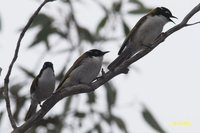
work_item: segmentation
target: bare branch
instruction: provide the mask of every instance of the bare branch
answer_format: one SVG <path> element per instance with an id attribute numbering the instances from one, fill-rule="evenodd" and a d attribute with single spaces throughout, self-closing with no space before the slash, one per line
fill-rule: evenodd
<path id="1" fill-rule="evenodd" d="M 196 22 L 190 24 L 186 24 L 186 26 L 190 26 L 195 25 L 200 23 L 200 21 Z"/>
<path id="2" fill-rule="evenodd" d="M 24 132 L 34 125 L 34 124 L 38 123 L 53 106 L 62 99 L 66 97 L 71 96 L 76 94 L 87 93 L 94 91 L 99 87 L 110 80 L 114 77 L 122 73 L 126 73 L 128 72 L 127 67 L 133 63 L 147 54 L 156 47 L 162 42 L 170 35 L 175 32 L 187 26 L 187 23 L 192 16 L 200 10 L 200 4 L 199 4 L 189 12 L 180 24 L 177 25 L 170 29 L 165 33 L 164 33 L 160 36 L 158 38 L 154 43 L 152 47 L 152 49 L 145 49 L 137 54 L 133 57 L 124 62 L 123 64 L 118 67 L 113 71 L 109 71 L 103 74 L 103 76 L 96 81 L 94 82 L 90 85 L 86 85 L 80 84 L 57 92 L 53 94 L 50 98 L 46 100 L 42 106 L 43 107 L 26 122 L 22 125 L 14 130 L 13 133 Z"/>
<path id="3" fill-rule="evenodd" d="M 10 77 L 13 66 L 16 61 L 18 57 L 19 50 L 22 38 L 23 38 L 26 32 L 32 23 L 35 18 L 38 14 L 42 7 L 47 3 L 52 1 L 54 0 L 44 0 L 44 1 L 38 8 L 31 17 L 26 25 L 22 31 L 19 37 L 16 47 L 15 51 L 14 56 L 9 66 L 9 68 L 4 80 L 4 97 L 6 102 L 6 106 L 8 114 L 9 119 L 11 124 L 14 129 L 17 128 L 15 121 L 13 117 L 10 105 L 10 100 L 8 92 L 9 81 L 9 77 Z"/>
<path id="4" fill-rule="evenodd" d="M 168 36 L 180 29 L 186 26 L 191 17 L 197 13 L 198 11 L 199 13 L 200 7 L 200 3 L 190 11 L 185 17 L 180 24 L 177 25 L 167 31 L 166 34 Z"/>

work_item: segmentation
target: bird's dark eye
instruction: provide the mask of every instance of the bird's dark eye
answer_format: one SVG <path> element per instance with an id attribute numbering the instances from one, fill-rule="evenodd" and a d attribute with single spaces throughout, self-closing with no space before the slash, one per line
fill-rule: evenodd
<path id="1" fill-rule="evenodd" d="M 93 49 L 87 52 L 86 53 L 90 56 L 98 56 L 96 57 L 101 56 L 103 55 L 103 51 L 102 53 L 101 51 L 96 49 Z"/>
<path id="2" fill-rule="evenodd" d="M 95 51 L 95 55 L 99 55 L 99 52 L 97 51 Z"/>
<path id="3" fill-rule="evenodd" d="M 100 55 L 100 52 L 96 50 L 94 51 L 92 51 L 92 55 L 96 56 Z"/>
<path id="4" fill-rule="evenodd" d="M 170 14 L 169 11 L 165 11 L 166 14 Z"/>

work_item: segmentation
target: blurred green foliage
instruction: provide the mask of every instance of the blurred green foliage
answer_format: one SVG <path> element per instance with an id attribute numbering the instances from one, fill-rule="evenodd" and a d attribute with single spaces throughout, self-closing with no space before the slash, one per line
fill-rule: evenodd
<path id="1" fill-rule="evenodd" d="M 145 106 L 144 107 L 142 113 L 142 115 L 144 119 L 147 123 L 148 124 L 154 129 L 160 133 L 166 133 L 163 129 L 159 124 L 148 108 Z"/>
<path id="2" fill-rule="evenodd" d="M 101 34 L 101 31 L 105 29 L 112 24 L 113 27 L 120 27 L 119 24 L 120 24 L 125 36 L 129 33 L 130 29 L 125 20 L 123 16 L 127 15 L 142 14 L 148 12 L 151 8 L 146 7 L 143 3 L 137 0 L 121 1 L 113 1 L 111 7 L 107 7 L 101 1 L 93 0 L 90 1 L 94 3 L 99 7 L 99 12 L 103 12 L 104 16 L 100 19 L 96 26 L 95 32 L 92 32 L 91 29 L 80 24 L 80 21 L 84 21 L 84 17 L 82 20 L 77 20 L 76 15 L 79 9 L 74 6 L 74 3 L 87 4 L 84 0 L 64 0 L 60 1 L 55 1 L 60 4 L 60 7 L 65 7 L 64 9 L 59 7 L 54 11 L 65 17 L 60 20 L 59 24 L 56 25 L 58 16 L 55 17 L 54 15 L 44 13 L 40 13 L 34 21 L 29 30 L 38 29 L 35 35 L 33 41 L 28 45 L 29 50 L 33 50 L 32 48 L 40 45 L 44 45 L 46 49 L 45 48 L 44 52 L 49 51 L 60 44 L 52 45 L 50 38 L 53 36 L 57 36 L 61 40 L 67 42 L 66 48 L 62 51 L 71 56 L 77 52 L 77 49 L 84 49 L 85 45 L 84 46 L 85 42 L 93 47 L 97 44 L 101 43 L 102 45 L 111 39 L 114 39 Z M 80 102 L 89 110 L 83 110 L 78 107 L 80 106 L 75 106 L 79 100 L 80 95 L 70 97 L 63 99 L 64 101 L 63 109 L 60 114 L 54 115 L 46 118 L 42 120 L 38 124 L 33 126 L 29 131 L 29 133 L 35 133 L 42 129 L 49 133 L 59 133 L 63 131 L 72 132 L 70 133 L 82 131 L 84 129 L 84 125 L 89 123 L 90 127 L 83 132 L 90 133 L 105 133 L 106 131 L 112 133 L 113 131 L 113 127 L 117 127 L 120 132 L 129 133 L 126 124 L 123 119 L 115 114 L 113 110 L 116 106 L 118 95 L 117 87 L 110 81 L 102 86 L 105 88 L 105 107 L 104 111 L 100 111 L 97 107 L 99 98 L 96 92 L 85 94 L 86 100 Z M 29 94 L 21 94 L 20 91 L 26 84 L 24 83 L 17 83 L 10 86 L 11 95 L 11 99 L 15 107 L 14 113 L 14 117 L 17 122 L 22 122 L 24 119 L 19 117 L 21 112 L 24 112 L 25 104 L 28 100 Z M 142 113 L 144 120 L 154 129 L 161 133 L 164 133 L 164 131 L 159 125 L 156 121 L 153 116 L 147 108 L 145 108 Z M 33 79 L 35 76 L 35 71 L 28 70 L 25 66 L 20 66 L 19 68 L 26 77 Z M 68 64 L 63 64 L 63 68 L 61 68 L 60 73 L 56 75 L 58 83 L 60 81 L 67 70 L 66 69 Z M 126 5 L 132 6 L 131 10 L 125 12 Z M 2 111 L 0 113 L 0 124 L 3 115 L 7 114 Z M 2 88 L 0 88 L 0 104 L 2 101 Z M 116 21 L 115 18 L 119 18 L 116 24 L 112 21 Z M 72 36 L 76 32 L 76 37 Z M 65 9 L 65 8 L 68 8 L 67 13 Z M 58 51 L 58 54 L 62 52 Z"/>
<path id="3" fill-rule="evenodd" d="M 0 31 L 2 27 L 1 17 L 0 20 Z"/>

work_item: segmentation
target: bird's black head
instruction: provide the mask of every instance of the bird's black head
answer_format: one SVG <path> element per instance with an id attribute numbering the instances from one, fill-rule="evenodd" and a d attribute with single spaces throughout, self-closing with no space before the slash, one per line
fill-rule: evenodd
<path id="1" fill-rule="evenodd" d="M 41 68 L 40 72 L 38 76 L 40 77 L 45 69 L 47 68 L 51 68 L 54 72 L 53 64 L 50 62 L 45 62 L 43 65 L 42 70 Z"/>
<path id="2" fill-rule="evenodd" d="M 155 15 L 161 15 L 165 17 L 170 21 L 172 22 L 174 21 L 170 19 L 172 18 L 176 18 L 177 17 L 173 16 L 170 10 L 164 7 L 157 7 L 154 11 Z"/>
<path id="3" fill-rule="evenodd" d="M 109 52 L 110 51 L 107 51 L 103 52 L 97 49 L 93 49 L 88 51 L 85 53 L 89 55 L 87 56 L 94 57 L 92 56 L 99 57 L 100 57 Z"/>
<path id="4" fill-rule="evenodd" d="M 45 69 L 49 67 L 53 69 L 53 64 L 50 62 L 45 62 L 42 69 L 44 70 Z"/>

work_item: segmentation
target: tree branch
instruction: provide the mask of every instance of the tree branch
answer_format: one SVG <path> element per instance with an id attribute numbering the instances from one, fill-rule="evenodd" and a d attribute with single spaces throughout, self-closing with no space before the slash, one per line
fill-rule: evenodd
<path id="1" fill-rule="evenodd" d="M 2 68 L 0 66 L 0 77 L 1 75 Z"/>
<path id="2" fill-rule="evenodd" d="M 6 107 L 8 114 L 9 119 L 11 124 L 14 129 L 18 128 L 17 127 L 14 119 L 12 113 L 10 104 L 10 100 L 8 92 L 9 88 L 8 85 L 9 87 L 9 77 L 10 77 L 13 66 L 16 61 L 17 60 L 20 47 L 21 41 L 25 34 L 28 29 L 32 23 L 35 18 L 38 14 L 42 7 L 47 3 L 52 1 L 54 0 L 44 0 L 44 1 L 38 8 L 31 17 L 26 25 L 22 31 L 17 42 L 16 48 L 15 51 L 14 56 L 9 66 L 9 68 L 4 80 L 4 96 L 6 103 Z"/>
<path id="3" fill-rule="evenodd" d="M 196 22 L 190 24 L 188 24 L 185 26 L 190 26 L 195 25 L 200 23 L 200 21 Z"/>
<path id="4" fill-rule="evenodd" d="M 122 73 L 127 73 L 127 67 L 141 58 L 147 54 L 156 47 L 168 37 L 168 36 L 184 27 L 188 26 L 187 22 L 188 22 L 191 17 L 200 10 L 200 4 L 199 4 L 191 10 L 186 16 L 183 20 L 182 22 L 170 29 L 166 32 L 160 36 L 158 38 L 154 43 L 152 47 L 152 49 L 146 49 L 140 52 L 133 57 L 124 62 L 123 64 L 116 68 L 114 72 L 109 71 L 103 74 L 103 76 L 94 82 L 90 85 L 85 85 L 81 84 L 59 91 L 55 93 L 48 99 L 44 102 L 41 109 L 35 114 L 29 120 L 19 127 L 14 130 L 13 133 L 24 132 L 34 125 L 35 124 L 39 122 L 45 115 L 55 104 L 61 100 L 66 97 L 71 96 L 76 94 L 87 93 L 94 91 L 99 87 L 110 80 L 114 77 Z"/>

